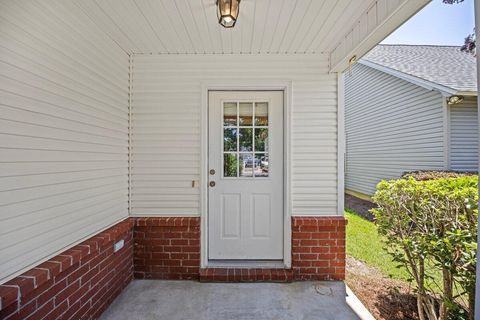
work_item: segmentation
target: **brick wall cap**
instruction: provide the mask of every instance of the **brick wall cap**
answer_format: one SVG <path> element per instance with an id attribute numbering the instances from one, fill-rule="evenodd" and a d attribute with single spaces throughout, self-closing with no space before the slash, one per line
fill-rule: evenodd
<path id="1" fill-rule="evenodd" d="M 133 218 L 135 226 L 165 226 L 200 226 L 200 217 L 143 217 L 139 218 Z"/>
<path id="2" fill-rule="evenodd" d="M 343 216 L 313 216 L 315 217 L 309 216 L 292 216 L 292 227 L 299 226 L 345 226 L 347 223 L 347 219 Z"/>

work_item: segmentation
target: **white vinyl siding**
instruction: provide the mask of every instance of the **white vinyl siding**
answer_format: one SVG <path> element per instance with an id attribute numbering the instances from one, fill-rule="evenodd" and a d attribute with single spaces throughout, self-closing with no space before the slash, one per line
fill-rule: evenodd
<path id="1" fill-rule="evenodd" d="M 202 82 L 219 82 L 232 80 L 264 82 L 292 81 L 293 126 L 292 131 L 292 187 L 293 215 L 335 215 L 337 211 L 337 115 L 336 74 L 328 74 L 328 60 L 326 55 L 134 55 L 133 72 L 132 141 L 131 214 L 136 215 L 200 215 L 200 188 L 199 184 L 201 156 L 201 116 Z M 192 180 L 197 182 L 192 189 Z"/>
<path id="2" fill-rule="evenodd" d="M 462 171 L 478 171 L 478 114 L 476 97 L 467 97 L 464 102 L 457 105 L 450 106 L 450 166 L 451 170 Z"/>
<path id="3" fill-rule="evenodd" d="M 444 146 L 442 104 L 442 97 L 439 92 L 427 90 L 405 81 L 363 65 L 357 63 L 352 69 L 350 74 L 345 75 L 346 90 L 345 107 L 346 147 L 346 178 L 345 185 L 346 189 L 369 195 L 374 193 L 377 185 L 381 180 L 398 178 L 403 172 L 414 170 L 445 170 L 444 155 Z"/>
<path id="4" fill-rule="evenodd" d="M 62 1 L 16 1 L 1 1 L 0 8 L 0 260 L 0 283 L 31 267 L 128 216 L 128 55 L 98 29 L 92 21 L 77 7 Z"/>

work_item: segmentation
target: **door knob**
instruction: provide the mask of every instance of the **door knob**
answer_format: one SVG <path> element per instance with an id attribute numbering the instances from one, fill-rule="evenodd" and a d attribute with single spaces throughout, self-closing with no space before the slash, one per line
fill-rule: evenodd
<path id="1" fill-rule="evenodd" d="M 215 181 L 210 181 L 209 183 L 210 187 L 214 187 L 216 185 Z"/>

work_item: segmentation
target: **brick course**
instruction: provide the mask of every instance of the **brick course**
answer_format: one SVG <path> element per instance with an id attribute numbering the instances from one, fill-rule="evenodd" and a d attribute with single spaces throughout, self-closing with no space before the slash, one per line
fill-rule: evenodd
<path id="1" fill-rule="evenodd" d="M 345 280 L 345 259 L 346 219 L 343 217 L 297 217 L 292 217 L 292 267 L 294 275 L 294 280 Z"/>
<path id="2" fill-rule="evenodd" d="M 157 279 L 180 280 L 199 280 L 200 254 L 200 218 L 196 217 L 170 217 L 168 218 L 139 218 L 135 219 L 134 243 L 135 247 L 134 254 L 134 277 L 137 279 Z"/>
<path id="3" fill-rule="evenodd" d="M 128 219 L 112 227 L 60 254 L 0 286 L 0 319 L 10 320 L 19 319 L 26 320 L 49 319 L 97 319 L 101 314 L 133 278 L 133 221 Z M 113 254 L 113 244 L 122 238 L 126 245 L 119 251 Z"/>
<path id="4" fill-rule="evenodd" d="M 205 282 L 291 282 L 293 278 L 293 273 L 291 269 L 267 268 L 207 268 L 205 269 L 200 269 L 200 281 Z"/>

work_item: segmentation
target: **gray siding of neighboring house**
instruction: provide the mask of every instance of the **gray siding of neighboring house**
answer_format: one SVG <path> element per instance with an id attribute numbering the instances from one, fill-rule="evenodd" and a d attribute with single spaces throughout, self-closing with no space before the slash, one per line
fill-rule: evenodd
<path id="1" fill-rule="evenodd" d="M 405 171 L 430 169 L 435 170 L 445 169 L 442 100 L 440 92 L 430 91 L 400 79 L 361 64 L 355 64 L 350 73 L 345 74 L 345 93 L 346 163 L 346 176 L 345 185 L 346 189 L 369 195 L 374 194 L 378 181 L 397 178 Z"/>
<path id="2" fill-rule="evenodd" d="M 450 167 L 452 170 L 465 171 L 478 171 L 478 115 L 476 97 L 468 97 L 463 103 L 456 105 L 450 106 Z"/>

